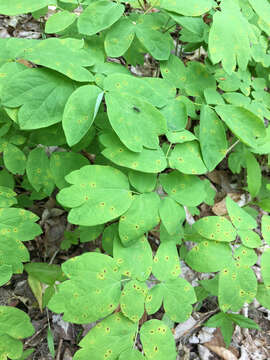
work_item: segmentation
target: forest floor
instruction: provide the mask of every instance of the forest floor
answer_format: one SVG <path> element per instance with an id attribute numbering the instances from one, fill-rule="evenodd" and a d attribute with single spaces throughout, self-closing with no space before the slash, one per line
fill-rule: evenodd
<path id="1" fill-rule="evenodd" d="M 217 359 L 232 360 L 238 359 L 243 360 L 263 360 L 270 359 L 270 311 L 262 307 L 255 301 L 242 310 L 242 314 L 249 317 L 259 324 L 261 330 L 240 329 L 237 325 L 235 330 L 230 348 L 226 349 L 222 336 L 219 329 L 210 329 L 203 326 L 204 322 L 213 314 L 217 312 L 218 307 L 216 300 L 203 302 L 200 307 L 196 307 L 191 317 L 185 323 L 176 325 L 174 335 L 178 349 L 178 360 L 213 360 Z M 16 306 L 28 313 L 36 330 L 35 334 L 24 342 L 25 349 L 33 348 L 34 352 L 28 359 L 49 360 L 54 359 L 49 351 L 47 336 L 49 326 L 53 335 L 56 360 L 70 360 L 78 348 L 79 340 L 96 324 L 76 325 L 64 322 L 61 315 L 52 314 L 49 310 L 40 311 L 36 300 L 27 282 L 27 274 L 24 273 L 13 277 L 11 282 L 0 288 L 0 305 Z M 65 213 L 56 206 L 55 198 L 51 197 L 45 201 L 37 201 L 30 210 L 40 216 L 40 224 L 44 230 L 43 234 L 27 244 L 33 262 L 47 262 L 59 264 L 71 257 L 94 249 L 100 245 L 100 239 L 90 243 L 85 243 L 71 247 L 69 251 L 59 250 L 59 245 L 63 239 L 68 226 Z M 218 169 L 208 175 L 217 192 L 216 203 L 212 208 L 205 205 L 201 205 L 201 210 L 205 215 L 223 215 L 224 205 L 223 198 L 229 193 L 242 203 L 246 201 L 245 196 L 236 190 L 236 182 L 241 180 L 241 175 L 238 179 L 222 164 Z M 17 37 L 21 38 L 38 39 L 43 37 L 44 22 L 35 20 L 29 15 L 9 17 L 0 15 L 0 38 Z M 183 262 L 182 267 L 183 276 L 193 284 L 202 279 L 199 274 L 191 270 Z M 151 76 L 151 64 L 146 60 L 145 67 L 131 69 L 138 74 Z M 254 270 L 259 276 L 259 264 L 255 264 Z M 204 278 L 210 278 L 214 274 L 204 274 Z M 150 240 L 155 241 L 154 234 Z M 187 220 L 192 222 L 192 216 Z M 188 56 L 196 56 L 196 53 Z"/>

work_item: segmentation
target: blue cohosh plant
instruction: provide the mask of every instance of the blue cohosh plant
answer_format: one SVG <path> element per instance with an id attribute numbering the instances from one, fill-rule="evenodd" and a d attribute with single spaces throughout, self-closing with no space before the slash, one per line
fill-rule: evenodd
<path id="1" fill-rule="evenodd" d="M 54 313 L 63 313 L 64 320 L 78 324 L 97 322 L 96 326 L 83 338 L 74 360 L 95 359 L 141 359 L 176 360 L 175 342 L 170 327 L 189 318 L 194 304 L 210 296 L 217 296 L 219 312 L 208 320 L 207 325 L 221 328 L 225 341 L 229 345 L 235 324 L 245 327 L 259 328 L 253 321 L 237 313 L 256 298 L 265 308 L 270 308 L 270 216 L 264 214 L 261 220 L 261 236 L 256 232 L 258 208 L 270 212 L 270 196 L 269 179 L 266 175 L 270 150 L 270 111 L 269 76 L 270 55 L 268 47 L 270 5 L 268 0 L 139 0 L 128 1 L 92 0 L 0 0 L 0 14 L 15 15 L 31 12 L 37 20 L 48 12 L 48 5 L 55 5 L 58 11 L 46 21 L 43 40 L 0 39 L 0 150 L 2 154 L 0 178 L 0 284 L 4 286 L 16 273 L 28 272 L 29 282 L 41 309 L 47 306 Z M 32 262 L 25 244 L 42 233 L 37 216 L 29 210 L 34 202 L 52 196 L 57 192 L 58 205 L 68 212 L 68 222 L 74 225 L 75 231 L 66 231 L 61 249 L 69 249 L 71 245 L 102 238 L 102 248 L 69 259 L 60 266 Z M 205 174 L 214 170 L 223 161 L 233 173 L 246 175 L 243 191 L 249 192 L 253 207 L 242 208 L 227 195 L 226 202 L 227 216 L 201 216 L 200 204 L 214 205 L 215 192 Z M 23 351 L 22 339 L 32 335 L 34 330 L 26 313 L 8 306 L 0 306 L 0 359 L 20 359 Z M 182 259 L 191 269 L 203 273 L 215 273 L 212 280 L 203 280 L 195 287 L 182 277 L 179 250 Z M 145 54 L 150 54 L 155 76 L 137 77 L 130 70 L 130 65 L 143 67 Z M 258 253 L 260 257 L 262 281 L 258 282 L 252 267 L 258 260 Z M 153 228 L 158 236 L 158 248 L 152 251 L 149 233 Z M 185 209 L 198 217 L 193 226 L 187 225 Z M 199 55 L 193 61 L 183 54 L 199 50 Z M 159 321 L 155 315 L 162 307 L 165 318 Z M 49 156 L 46 148 L 54 145 L 58 149 Z M 73 10 L 79 5 L 82 11 L 79 17 Z M 137 340 L 141 343 L 143 352 L 138 351 Z M 46 290 L 42 293 L 41 284 L 47 284 Z"/>

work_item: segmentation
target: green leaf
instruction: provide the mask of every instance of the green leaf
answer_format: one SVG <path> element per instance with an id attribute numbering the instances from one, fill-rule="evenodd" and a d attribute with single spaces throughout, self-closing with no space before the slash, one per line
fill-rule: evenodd
<path id="1" fill-rule="evenodd" d="M 130 207 L 133 198 L 129 188 L 128 180 L 126 176 L 118 170 L 108 166 L 95 165 L 83 166 L 80 170 L 75 170 L 65 177 L 66 181 L 73 185 L 63 189 L 57 194 L 57 200 L 64 206 L 72 208 L 68 216 L 69 223 L 86 226 L 91 226 L 103 224 L 122 215 Z"/>
<path id="2" fill-rule="evenodd" d="M 222 97 L 218 91 L 216 89 L 212 88 L 208 88 L 204 90 L 204 96 L 207 103 L 207 104 L 214 105 L 224 105 L 225 103 Z"/>
<path id="3" fill-rule="evenodd" d="M 129 48 L 134 38 L 135 34 L 135 28 L 134 24 L 130 21 L 128 17 L 122 17 L 120 20 L 110 27 L 106 34 L 104 45 L 105 50 L 108 56 L 113 57 L 119 57 L 123 55 Z"/>
<path id="4" fill-rule="evenodd" d="M 15 307 L 7 306 L 0 306 L 0 358 L 6 360 L 7 356 L 11 359 L 18 359 L 22 355 L 23 351 L 23 346 L 20 340 L 26 338 L 34 334 L 34 328 L 31 323 L 28 315 L 24 312 L 20 310 Z"/>
<path id="5" fill-rule="evenodd" d="M 256 329 L 260 330 L 260 328 L 253 320 L 246 317 L 240 314 L 233 314 L 229 313 L 231 314 L 226 314 L 229 318 L 239 326 L 242 328 Z"/>
<path id="6" fill-rule="evenodd" d="M 80 226 L 79 229 L 80 242 L 83 243 L 92 241 L 98 238 L 101 233 L 102 233 L 104 229 L 104 224 L 100 225 L 89 227 Z"/>
<path id="7" fill-rule="evenodd" d="M 221 332 L 223 336 L 226 347 L 229 347 L 232 337 L 234 329 L 233 322 L 233 320 L 229 318 L 229 314 L 223 313 L 224 312 L 219 312 L 219 313 L 212 316 L 205 324 L 205 326 L 214 328 L 216 327 L 220 328 Z"/>
<path id="8" fill-rule="evenodd" d="M 265 286 L 269 287 L 270 285 L 270 249 L 268 249 L 264 251 L 261 257 L 261 274 L 264 281 Z"/>
<path id="9" fill-rule="evenodd" d="M 258 257 L 254 250 L 247 247 L 243 245 L 240 245 L 239 247 L 234 250 L 234 258 L 237 260 L 238 264 L 246 266 L 253 266 L 257 261 Z"/>
<path id="10" fill-rule="evenodd" d="M 141 15 L 138 20 L 136 28 L 136 35 L 140 41 L 147 50 L 155 59 L 160 60 L 166 60 L 170 57 L 170 53 L 173 47 L 172 39 L 169 33 L 162 31 L 162 28 L 166 22 L 167 17 L 160 13 L 152 13 L 145 16 L 145 14 Z"/>
<path id="11" fill-rule="evenodd" d="M 16 146 L 12 144 L 9 143 L 5 148 L 3 154 L 3 158 L 5 166 L 10 172 L 16 175 L 16 174 L 23 175 L 25 171 L 26 163 L 26 157 L 22 150 L 21 150 Z"/>
<path id="12" fill-rule="evenodd" d="M 160 221 L 158 211 L 160 200 L 159 196 L 153 192 L 151 193 L 147 193 L 135 196 L 133 201 L 129 209 L 120 217 L 119 226 L 119 234 L 123 245 L 128 246 L 141 237 L 146 232 L 153 229 Z"/>
<path id="13" fill-rule="evenodd" d="M 144 304 L 148 289 L 146 284 L 142 282 L 139 282 L 135 280 L 132 280 L 126 284 L 123 289 L 121 293 L 120 304 L 121 310 L 125 316 L 131 320 L 136 323 L 140 320 L 144 313 Z"/>
<path id="14" fill-rule="evenodd" d="M 182 89 L 184 88 L 186 80 L 186 69 L 184 63 L 176 56 L 172 54 L 171 54 L 168 60 L 160 62 L 160 68 L 162 76 L 165 80 L 169 82 L 177 88 Z"/>
<path id="15" fill-rule="evenodd" d="M 128 176 L 130 184 L 138 191 L 142 193 L 146 192 L 150 192 L 154 191 L 156 186 L 157 180 L 157 175 L 155 174 L 138 172 L 138 171 L 131 170 L 128 172 Z"/>
<path id="16" fill-rule="evenodd" d="M 12 267 L 13 266 L 4 264 L 0 266 L 0 286 L 2 286 L 6 284 L 11 278 L 13 273 L 12 271 Z"/>
<path id="17" fill-rule="evenodd" d="M 81 15 L 78 20 L 78 29 L 81 34 L 87 35 L 91 36 L 109 27 L 113 24 L 120 18 L 124 11 L 125 7 L 121 4 L 114 3 L 107 0 L 98 1 L 92 2 L 90 4 L 84 11 Z"/>
<path id="18" fill-rule="evenodd" d="M 126 351 L 125 351 L 121 353 L 118 360 L 127 360 L 125 359 L 134 360 L 142 360 L 146 358 L 136 349 L 131 349 Z"/>
<path id="19" fill-rule="evenodd" d="M 55 356 L 54 339 L 53 334 L 50 327 L 49 326 L 47 333 L 47 342 L 50 353 L 52 356 L 53 357 Z"/>
<path id="20" fill-rule="evenodd" d="M 167 125 L 169 130 L 176 131 L 182 130 L 186 127 L 188 120 L 187 110 L 186 105 L 181 99 L 179 96 L 174 99 L 169 101 L 167 105 L 163 108 L 160 110 L 163 115 L 167 121 Z"/>
<path id="21" fill-rule="evenodd" d="M 37 301 L 40 310 L 41 312 L 43 308 L 42 297 L 43 293 L 42 286 L 41 282 L 36 278 L 30 275 L 28 275 L 28 284 L 33 294 Z"/>
<path id="22" fill-rule="evenodd" d="M 49 195 L 51 194 L 54 188 L 54 182 L 50 167 L 50 162 L 44 149 L 37 147 L 30 151 L 27 161 L 26 169 L 27 177 L 30 183 L 36 191 L 40 192 L 41 191 Z"/>
<path id="23" fill-rule="evenodd" d="M 228 196 L 227 195 L 226 202 L 226 207 L 231 220 L 233 224 L 237 229 L 242 230 L 252 229 L 257 227 L 257 223 L 255 219 L 250 215 L 235 202 Z"/>
<path id="24" fill-rule="evenodd" d="M 163 298 L 163 290 L 164 290 L 160 283 L 158 284 L 149 289 L 145 302 L 145 308 L 148 314 L 151 315 L 156 313 L 160 308 L 162 304 Z"/>
<path id="25" fill-rule="evenodd" d="M 146 102 L 151 104 L 157 107 L 162 107 L 166 105 L 170 99 L 175 96 L 175 88 L 173 88 L 173 93 L 169 93 L 172 88 L 170 83 L 169 85 L 164 79 L 151 78 L 147 77 L 143 78 L 136 77 L 129 75 L 116 73 L 112 73 L 105 79 L 104 84 L 104 89 L 107 91 L 112 92 L 116 97 L 118 93 L 123 96 L 132 97 L 143 98 Z M 125 102 L 124 100 L 122 96 L 123 101 L 123 105 Z"/>
<path id="26" fill-rule="evenodd" d="M 54 72 L 45 69 L 35 68 L 31 69 L 28 69 L 16 74 L 8 81 L 4 83 L 2 101 L 3 105 L 11 108 L 20 107 L 18 114 L 18 121 L 20 128 L 26 130 L 43 128 L 62 121 L 62 117 L 66 101 L 75 88 L 72 82 L 60 75 Z"/>
<path id="27" fill-rule="evenodd" d="M 250 41 L 252 41 L 254 36 L 252 27 L 247 20 L 242 14 L 238 5 L 231 0 L 222 3 L 221 11 L 216 11 L 213 17 L 213 23 L 210 29 L 209 38 L 209 49 L 211 60 L 215 64 L 221 61 L 224 69 L 228 74 L 232 74 L 236 66 L 236 62 L 241 70 L 245 71 L 248 63 L 251 57 Z"/>
<path id="28" fill-rule="evenodd" d="M 56 33 L 64 30 L 70 26 L 77 18 L 76 14 L 72 13 L 68 11 L 64 10 L 65 11 L 58 12 L 49 17 L 45 25 L 45 33 Z"/>
<path id="29" fill-rule="evenodd" d="M 120 141 L 116 135 L 117 134 L 110 132 L 112 133 L 105 133 L 101 134 L 99 138 L 101 143 L 106 147 L 102 152 L 102 155 L 117 165 L 124 167 L 130 168 L 134 170 L 143 172 L 148 173 L 157 173 L 163 171 L 167 166 L 167 161 L 164 153 L 160 147 L 155 150 L 143 148 L 141 152 L 137 153 L 134 152 L 125 147 Z"/>
<path id="30" fill-rule="evenodd" d="M 175 0 L 161 0 L 161 5 L 160 5 L 163 9 L 180 14 L 186 16 L 199 16 L 207 12 L 212 8 L 213 4 L 212 0 L 201 0 L 199 3 L 195 0 L 191 0 L 187 3 L 174 1 Z"/>
<path id="31" fill-rule="evenodd" d="M 205 89 L 212 88 L 216 88 L 216 83 L 215 79 L 211 73 L 207 70 L 206 66 L 196 61 L 189 61 L 188 64 L 186 71 L 186 77 L 187 77 L 185 85 L 185 89 L 188 95 L 193 96 L 198 96 L 203 97 L 204 91 Z"/>
<path id="32" fill-rule="evenodd" d="M 215 109 L 218 114 L 234 134 L 246 145 L 253 146 L 256 138 L 265 137 L 266 133 L 263 121 L 256 115 L 250 111 L 242 107 L 231 105 L 220 105 L 215 107 Z"/>
<path id="33" fill-rule="evenodd" d="M 179 229 L 180 224 L 184 223 L 183 222 L 186 218 L 186 214 L 184 208 L 174 200 L 173 199 L 169 197 L 165 197 L 160 203 L 159 212 L 161 220 L 169 234 L 172 235 L 176 233 Z"/>
<path id="34" fill-rule="evenodd" d="M 219 216 L 207 216 L 202 218 L 195 222 L 193 226 L 196 231 L 202 236 L 208 239 L 223 242 L 230 242 L 235 240 L 236 235 L 236 231 L 231 224 L 225 217 Z"/>
<path id="35" fill-rule="evenodd" d="M 0 265 L 11 265 L 14 273 L 21 273 L 23 270 L 22 262 L 29 261 L 29 254 L 26 248 L 21 242 L 31 240 L 36 236 L 40 235 L 42 231 L 39 225 L 34 223 L 40 218 L 34 214 L 26 210 L 15 208 L 2 208 L 0 211 L 0 232 L 1 236 L 0 241 Z"/>
<path id="36" fill-rule="evenodd" d="M 260 165 L 253 154 L 249 152 L 245 153 L 246 160 L 247 174 L 247 178 L 248 190 L 252 197 L 256 197 L 258 194 L 260 190 L 262 182 L 262 175 Z"/>
<path id="37" fill-rule="evenodd" d="M 225 312 L 229 309 L 234 312 L 239 311 L 245 303 L 250 303 L 254 298 L 256 294 L 257 290 L 257 280 L 255 275 L 252 269 L 245 265 L 241 265 L 237 263 L 232 263 L 226 268 L 221 271 L 219 275 L 219 282 L 218 297 L 220 309 Z"/>
<path id="38" fill-rule="evenodd" d="M 173 171 L 168 174 L 161 174 L 159 178 L 162 186 L 171 198 L 182 205 L 189 206 L 193 207 L 198 205 L 204 201 L 206 195 L 205 190 L 204 183 L 196 176 L 192 175 L 188 175 L 182 174 L 177 171 Z"/>
<path id="39" fill-rule="evenodd" d="M 59 189 L 61 189 L 69 185 L 65 180 L 65 176 L 71 172 L 75 170 L 79 170 L 83 166 L 89 165 L 89 161 L 85 157 L 78 153 L 72 152 L 54 152 L 50 158 L 50 168 L 54 182 Z"/>
<path id="40" fill-rule="evenodd" d="M 159 149 L 159 140 L 158 136 L 166 132 L 166 122 L 163 116 L 154 106 L 138 97 L 133 97 L 129 95 L 125 95 L 121 92 L 111 91 L 105 95 L 109 119 L 112 127 L 120 139 L 129 150 L 136 152 L 140 152 L 143 150 L 143 146 L 152 149 Z"/>
<path id="41" fill-rule="evenodd" d="M 232 252 L 229 244 L 215 242 L 204 240 L 196 244 L 187 254 L 185 258 L 185 262 L 194 270 L 198 272 L 203 272 L 207 273 L 212 272 L 216 272 L 226 267 L 232 260 Z M 196 238 L 193 240 L 196 241 Z"/>
<path id="42" fill-rule="evenodd" d="M 268 1 L 266 0 L 248 0 L 250 4 L 255 11 L 259 17 L 259 20 L 261 20 L 265 22 L 268 26 L 267 28 L 269 29 L 269 25 L 270 25 L 269 21 L 270 17 L 270 5 Z M 270 35 L 269 31 L 268 30 L 267 34 Z"/>
<path id="43" fill-rule="evenodd" d="M 113 255 L 116 262 L 122 275 L 141 281 L 146 280 L 149 276 L 152 270 L 152 265 L 153 261 L 152 256 L 152 251 L 149 243 L 146 237 L 142 237 L 132 245 L 128 247 L 124 247 L 121 242 L 117 233 L 113 240 Z"/>
<path id="44" fill-rule="evenodd" d="M 53 0 L 41 0 L 36 3 L 31 0 L 19 0 L 15 2 L 10 2 L 10 0 L 2 0 L 0 6 L 0 13 L 4 15 L 19 15 L 23 13 L 27 13 L 36 11 L 54 3 L 56 2 Z"/>
<path id="45" fill-rule="evenodd" d="M 93 322 L 112 313 L 119 303 L 121 288 L 121 277 L 116 262 L 108 256 L 99 253 L 91 252 L 72 258 L 64 263 L 62 266 L 63 271 L 69 279 L 58 286 L 60 291 L 53 296 L 48 305 L 51 310 L 57 313 L 64 313 L 63 318 L 66 321 L 77 323 L 79 324 Z"/>
<path id="46" fill-rule="evenodd" d="M 177 144 L 173 149 L 169 158 L 169 163 L 171 168 L 176 169 L 185 174 L 202 174 L 208 172 L 208 171 L 201 157 L 200 148 L 198 141 L 185 142 L 187 143 Z"/>
<path id="47" fill-rule="evenodd" d="M 78 345 L 83 348 L 76 352 L 73 360 L 86 360 L 90 358 L 98 360 L 103 360 L 107 358 L 117 359 L 120 354 L 133 348 L 134 338 L 137 331 L 137 324 L 128 319 L 121 313 L 115 313 L 99 323 L 90 331 L 88 333 Z"/>
<path id="48" fill-rule="evenodd" d="M 184 279 L 179 277 L 174 280 L 170 280 L 160 284 L 163 289 L 164 298 L 163 303 L 165 311 L 171 320 L 178 322 L 185 322 L 190 316 L 192 312 L 192 304 L 196 302 L 196 297 L 195 292 L 191 284 L 190 284 Z"/>
<path id="49" fill-rule="evenodd" d="M 87 52 L 83 48 L 84 44 L 84 40 L 70 39 L 72 38 L 62 39 L 53 37 L 41 41 L 37 41 L 37 44 L 32 47 L 26 47 L 21 54 L 22 57 L 36 64 L 41 65 L 59 72 L 74 80 L 84 82 L 89 81 L 93 81 L 93 76 L 85 67 L 93 65 L 94 61 L 89 56 Z"/>
<path id="50" fill-rule="evenodd" d="M 226 132 L 224 127 L 222 123 L 215 113 L 211 108 L 207 106 L 203 106 L 201 109 L 200 118 L 200 140 L 201 150 L 204 162 L 207 168 L 211 171 L 217 166 L 226 155 L 226 151 L 228 146 L 226 136 Z"/>
<path id="51" fill-rule="evenodd" d="M 28 274 L 37 279 L 41 282 L 49 285 L 53 285 L 57 281 L 63 281 L 64 279 L 60 266 L 51 264 L 37 262 L 33 262 L 24 265 L 24 268 Z"/>
<path id="52" fill-rule="evenodd" d="M 152 271 L 154 276 L 160 280 L 164 281 L 171 280 L 178 278 L 181 272 L 180 261 L 175 243 L 170 241 L 171 242 L 164 242 L 160 244 L 154 258 L 153 263 L 153 269 Z"/>
<path id="53" fill-rule="evenodd" d="M 194 134 L 187 130 L 182 130 L 184 131 L 170 131 L 166 133 L 166 136 L 169 142 L 170 141 L 172 143 L 181 143 L 190 142 L 194 140 L 197 140 L 196 136 Z"/>
<path id="54" fill-rule="evenodd" d="M 243 244 L 244 245 L 249 248 L 258 248 L 262 245 L 260 237 L 258 234 L 251 230 L 238 230 L 237 232 Z"/>
<path id="55" fill-rule="evenodd" d="M 262 235 L 265 241 L 269 246 L 270 244 L 270 216 L 268 215 L 263 215 L 261 221 L 261 227 Z"/>
<path id="56" fill-rule="evenodd" d="M 256 298 L 262 306 L 268 309 L 270 309 L 270 289 L 269 285 L 267 288 L 264 284 L 258 284 L 258 289 L 257 293 Z"/>
<path id="57" fill-rule="evenodd" d="M 11 189 L 11 188 L 3 186 L 0 186 L 0 207 L 4 208 L 5 207 L 10 207 L 15 204 L 17 204 L 17 199 L 14 197 L 18 195 Z"/>
<path id="58" fill-rule="evenodd" d="M 171 331 L 167 325 L 163 322 L 157 319 L 153 319 L 144 323 L 141 328 L 140 333 L 140 337 L 143 348 L 145 354 L 147 359 L 159 360 L 163 360 L 165 358 L 168 360 L 176 360 L 176 353 L 175 342 Z"/>
<path id="59" fill-rule="evenodd" d="M 86 134 L 90 128 L 94 120 L 103 97 L 103 92 L 97 86 L 91 85 L 86 85 L 78 88 L 73 92 L 66 103 L 64 112 L 63 117 L 63 127 L 67 141 L 68 145 L 72 146 L 78 143 Z"/>

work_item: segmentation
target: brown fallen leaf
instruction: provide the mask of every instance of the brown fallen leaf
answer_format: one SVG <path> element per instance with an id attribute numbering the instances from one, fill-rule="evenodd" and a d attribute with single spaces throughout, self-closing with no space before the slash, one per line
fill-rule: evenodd
<path id="1" fill-rule="evenodd" d="M 226 348 L 226 346 L 223 337 L 219 328 L 214 332 L 214 335 L 211 340 L 212 341 L 206 342 L 203 345 L 223 359 L 226 360 L 236 360 L 239 358 L 239 354 L 237 350 L 233 347 Z"/>
<path id="2" fill-rule="evenodd" d="M 226 197 L 220 201 L 215 204 L 214 205 L 212 208 L 213 213 L 218 216 L 222 216 L 227 214 L 226 201 Z M 239 193 L 227 193 L 228 196 L 233 200 L 237 202 L 238 201 L 241 199 L 241 194 Z"/>

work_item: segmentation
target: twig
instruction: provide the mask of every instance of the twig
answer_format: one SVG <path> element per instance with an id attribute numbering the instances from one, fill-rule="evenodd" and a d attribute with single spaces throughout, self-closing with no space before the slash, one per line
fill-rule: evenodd
<path id="1" fill-rule="evenodd" d="M 63 344 L 63 340 L 62 337 L 59 341 L 59 342 L 56 355 L 55 360 L 60 360 L 61 350 Z"/>
<path id="2" fill-rule="evenodd" d="M 40 330 L 39 330 L 29 339 L 24 343 L 24 347 L 25 346 L 31 345 L 30 344 L 42 331 L 44 331 L 45 328 L 49 326 L 48 325 L 47 323 L 45 324 L 44 325 Z"/>
<path id="3" fill-rule="evenodd" d="M 227 157 L 227 154 L 241 141 L 239 139 L 227 149 L 225 157 L 226 155 Z"/>

